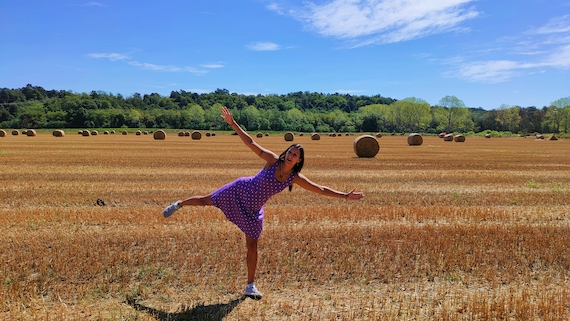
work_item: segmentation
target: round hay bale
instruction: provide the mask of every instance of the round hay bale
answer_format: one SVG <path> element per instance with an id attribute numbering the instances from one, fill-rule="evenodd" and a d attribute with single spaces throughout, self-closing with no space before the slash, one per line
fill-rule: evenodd
<path id="1" fill-rule="evenodd" d="M 16 136 L 20 134 L 21 133 L 17 130 L 12 130 L 11 134 L 14 136 Z"/>
<path id="2" fill-rule="evenodd" d="M 267 133 L 264 135 L 267 137 L 270 135 Z"/>
<path id="3" fill-rule="evenodd" d="M 454 136 L 454 141 L 457 142 L 465 142 L 465 136 L 460 134 Z"/>
<path id="4" fill-rule="evenodd" d="M 190 136 L 190 132 L 189 131 L 185 131 L 184 134 L 185 137 L 189 137 Z"/>
<path id="5" fill-rule="evenodd" d="M 90 136 L 90 134 L 89 130 L 82 130 L 81 132 L 82 136 Z"/>
<path id="6" fill-rule="evenodd" d="M 165 140 L 167 135 L 165 131 L 163 130 L 157 130 L 153 135 L 154 139 L 157 140 Z"/>
<path id="7" fill-rule="evenodd" d="M 137 130 L 135 134 L 138 136 L 139 136 L 143 133 L 139 130 Z"/>
<path id="8" fill-rule="evenodd" d="M 148 131 L 144 131 L 143 134 L 143 135 L 147 135 L 150 133 Z"/>
<path id="9" fill-rule="evenodd" d="M 191 134 L 191 138 L 194 140 L 200 140 L 202 137 L 202 135 L 200 131 L 193 131 Z"/>
<path id="10" fill-rule="evenodd" d="M 257 138 L 262 138 L 263 136 L 264 135 L 260 132 L 259 131 L 256 135 Z"/>
<path id="11" fill-rule="evenodd" d="M 548 139 L 551 140 L 558 140 L 558 138 L 554 135 L 553 135 Z"/>
<path id="12" fill-rule="evenodd" d="M 109 135 L 109 131 L 104 131 L 103 135 L 104 134 L 105 135 Z"/>
<path id="13" fill-rule="evenodd" d="M 294 139 L 294 134 L 292 132 L 288 132 L 284 134 L 284 137 L 285 141 L 293 141 Z"/>
<path id="14" fill-rule="evenodd" d="M 127 135 L 128 133 L 126 130 L 122 132 L 122 135 Z"/>
<path id="15" fill-rule="evenodd" d="M 211 133 L 210 132 L 206 132 L 205 136 L 206 134 L 206 137 L 210 137 L 211 135 Z"/>
<path id="16" fill-rule="evenodd" d="M 416 133 L 413 133 L 408 136 L 408 144 L 411 146 L 419 146 L 423 144 L 423 138 L 420 134 Z"/>
<path id="17" fill-rule="evenodd" d="M 440 138 L 444 138 L 444 136 L 448 133 L 444 132 L 440 132 L 442 133 L 438 134 L 439 139 Z"/>
<path id="18" fill-rule="evenodd" d="M 212 138 L 214 136 L 216 136 L 216 134 L 212 132 L 211 134 Z"/>
<path id="19" fill-rule="evenodd" d="M 329 136 L 332 137 L 336 137 L 336 134 L 334 133 L 330 133 Z"/>
<path id="20" fill-rule="evenodd" d="M 28 129 L 26 132 L 26 134 L 27 136 L 32 137 L 36 136 L 37 133 L 36 132 L 34 129 Z"/>
<path id="21" fill-rule="evenodd" d="M 311 140 L 320 140 L 321 137 L 320 136 L 318 133 L 312 133 L 311 136 Z"/>
<path id="22" fill-rule="evenodd" d="M 536 139 L 543 140 L 544 140 L 544 136 L 542 134 L 538 134 L 537 136 L 536 134 Z"/>
<path id="23" fill-rule="evenodd" d="M 110 134 L 114 134 L 117 132 L 115 130 L 111 130 L 110 133 Z"/>
<path id="24" fill-rule="evenodd" d="M 354 151 L 358 157 L 362 157 L 371 158 L 376 156 L 379 151 L 380 146 L 377 140 L 374 136 L 368 135 L 363 135 L 356 138 L 353 145 Z"/>
<path id="25" fill-rule="evenodd" d="M 443 137 L 444 141 L 453 141 L 454 137 L 453 134 L 447 134 Z"/>
<path id="26" fill-rule="evenodd" d="M 299 133 L 299 136 L 302 137 L 304 136 L 304 133 L 300 132 L 302 133 Z"/>
<path id="27" fill-rule="evenodd" d="M 98 131 L 97 130 L 93 130 L 91 133 L 91 135 L 95 136 L 98 135 Z"/>
<path id="28" fill-rule="evenodd" d="M 7 134 L 5 130 L 0 130 L 0 137 L 6 137 Z"/>
<path id="29" fill-rule="evenodd" d="M 491 134 L 485 134 L 484 137 L 487 138 L 491 138 Z"/>
<path id="30" fill-rule="evenodd" d="M 22 135 L 27 135 L 27 131 L 29 130 L 26 129 L 22 131 Z"/>
<path id="31" fill-rule="evenodd" d="M 52 135 L 55 137 L 63 137 L 65 136 L 65 132 L 62 130 L 56 130 L 52 132 Z"/>
<path id="32" fill-rule="evenodd" d="M 185 135 L 184 131 L 179 131 L 178 134 L 179 138 L 180 137 L 186 136 Z"/>
<path id="33" fill-rule="evenodd" d="M 382 133 L 378 133 L 374 136 L 376 136 L 376 138 L 381 138 L 382 137 Z"/>

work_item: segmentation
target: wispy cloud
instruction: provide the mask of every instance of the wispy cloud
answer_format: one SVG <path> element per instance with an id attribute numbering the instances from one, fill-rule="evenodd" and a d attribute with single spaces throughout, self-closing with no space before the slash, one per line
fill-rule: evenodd
<path id="1" fill-rule="evenodd" d="M 112 61 L 123 60 L 127 60 L 131 58 L 126 55 L 117 53 L 91 53 L 87 55 L 87 56 L 91 58 L 106 58 Z"/>
<path id="2" fill-rule="evenodd" d="M 320 4 L 308 3 L 304 9 L 296 11 L 296 17 L 306 22 L 309 27 L 321 35 L 353 41 L 355 47 L 359 46 L 400 42 L 459 29 L 462 22 L 477 17 L 480 13 L 466 6 L 475 0 L 343 0 L 333 0 Z"/>
<path id="3" fill-rule="evenodd" d="M 280 50 L 281 46 L 271 42 L 257 42 L 247 45 L 246 47 L 251 50 L 256 51 L 271 51 Z"/>
<path id="4" fill-rule="evenodd" d="M 456 70 L 448 72 L 448 76 L 452 74 L 458 77 L 475 82 L 492 83 L 505 82 L 512 78 L 526 74 L 544 72 L 547 68 L 566 69 L 570 68 L 570 15 L 560 16 L 553 18 L 543 26 L 530 29 L 517 38 L 512 41 L 519 41 L 511 47 L 515 48 L 514 52 L 502 53 L 506 56 L 520 56 L 522 59 L 505 59 L 465 61 L 466 59 L 451 64 L 456 66 Z"/>
<path id="5" fill-rule="evenodd" d="M 223 68 L 224 66 L 223 64 L 219 63 L 213 63 L 209 64 L 201 64 L 200 66 L 204 68 L 210 69 L 214 69 Z"/>
<path id="6" fill-rule="evenodd" d="M 123 54 L 115 53 L 91 53 L 86 55 L 91 58 L 100 59 L 102 58 L 111 60 L 112 61 L 125 60 L 129 65 L 147 70 L 165 72 L 186 72 L 191 73 L 197 75 L 201 75 L 205 74 L 209 72 L 207 69 L 222 68 L 225 67 L 221 64 L 210 64 L 200 65 L 203 69 L 187 66 L 182 67 L 171 65 L 161 65 L 131 60 L 131 57 Z"/>
<path id="7" fill-rule="evenodd" d="M 103 7 L 107 6 L 103 4 L 98 2 L 87 2 L 89 3 L 85 3 L 80 6 L 93 7 L 97 6 L 99 7 Z"/>

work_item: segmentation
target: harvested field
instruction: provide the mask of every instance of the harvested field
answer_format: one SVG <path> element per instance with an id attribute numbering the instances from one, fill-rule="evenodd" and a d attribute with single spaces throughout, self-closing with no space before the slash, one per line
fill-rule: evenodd
<path id="1" fill-rule="evenodd" d="M 501 320 L 568 320 L 570 311 L 570 141 L 562 139 L 556 141 L 519 138 L 468 138 L 464 144 L 451 144 L 433 136 L 424 136 L 422 146 L 408 147 L 406 136 L 382 136 L 382 150 L 373 158 L 358 158 L 353 152 L 353 136 L 312 140 L 310 136 L 296 137 L 294 142 L 304 145 L 306 158 L 303 173 L 313 181 L 345 192 L 354 188 L 365 193 L 363 201 L 353 202 L 323 197 L 295 187 L 291 193 L 286 190 L 272 198 L 265 207 L 265 229 L 260 240 L 257 286 L 265 295 L 260 302 L 241 297 L 246 282 L 245 238 L 215 207 L 183 208 L 166 220 L 161 215 L 163 208 L 175 200 L 208 192 L 240 176 L 257 174 L 264 162 L 243 145 L 238 137 L 225 132 L 205 140 L 189 140 L 172 132 L 166 141 L 155 141 L 151 135 L 100 135 L 87 139 L 75 134 L 57 138 L 39 131 L 33 140 L 21 135 L 3 137 L 0 148 L 0 282 L 0 320 Z M 259 143 L 279 154 L 291 144 L 280 135 L 264 137 Z M 107 205 L 96 206 L 98 197 Z"/>

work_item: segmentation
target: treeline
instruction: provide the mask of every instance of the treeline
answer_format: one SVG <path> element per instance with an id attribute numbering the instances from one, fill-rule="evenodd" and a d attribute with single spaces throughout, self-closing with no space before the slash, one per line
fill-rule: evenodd
<path id="1" fill-rule="evenodd" d="M 424 100 L 414 97 L 398 100 L 377 95 L 373 96 L 296 92 L 283 95 L 244 95 L 230 92 L 225 89 L 219 89 L 211 93 L 193 93 L 182 90 L 173 92 L 167 97 L 154 93 L 141 95 L 137 92 L 129 97 L 95 90 L 90 93 L 79 93 L 63 90 L 46 90 L 39 86 L 28 85 L 22 88 L 14 89 L 0 88 L 0 128 L 161 128 L 217 130 L 230 129 L 220 116 L 221 106 L 228 106 L 240 124 L 250 131 L 351 132 L 422 132 L 426 133 L 453 132 L 474 133 L 488 131 L 519 133 L 568 133 L 570 122 L 570 97 L 560 99 L 543 108 L 504 105 L 495 110 L 485 110 L 481 108 L 468 108 L 456 96 L 447 96 L 441 99 L 438 105 L 431 106 Z"/>

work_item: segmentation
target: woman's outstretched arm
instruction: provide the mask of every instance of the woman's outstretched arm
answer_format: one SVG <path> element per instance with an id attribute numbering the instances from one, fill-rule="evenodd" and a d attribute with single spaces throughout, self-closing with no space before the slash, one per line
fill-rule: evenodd
<path id="1" fill-rule="evenodd" d="M 269 150 L 264 148 L 254 141 L 252 137 L 246 132 L 237 124 L 229 110 L 224 106 L 221 110 L 222 114 L 221 116 L 236 132 L 240 138 L 245 144 L 248 147 L 260 157 L 269 163 L 273 163 L 279 158 L 276 154 Z"/>
<path id="2" fill-rule="evenodd" d="M 302 174 L 298 173 L 293 180 L 293 184 L 294 183 L 305 189 L 322 195 L 345 199 L 346 200 L 358 200 L 364 197 L 363 192 L 355 192 L 355 189 L 354 189 L 347 193 L 335 190 L 326 186 L 319 185 L 311 181 Z"/>

